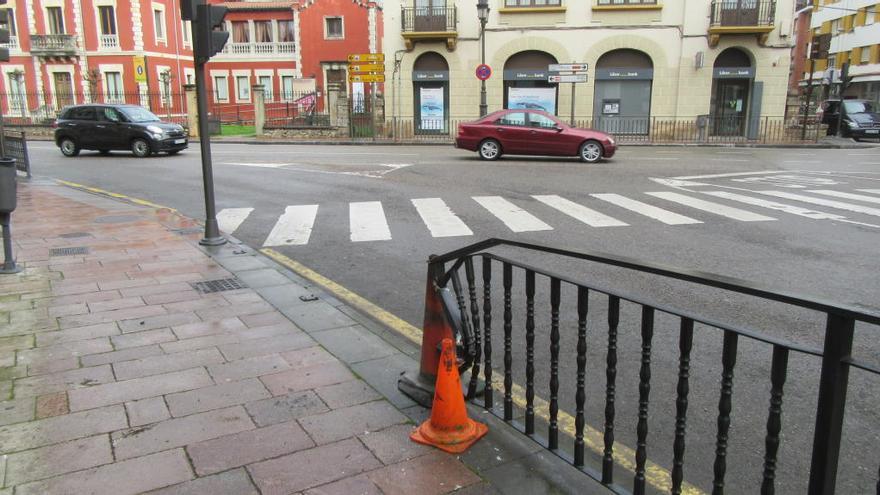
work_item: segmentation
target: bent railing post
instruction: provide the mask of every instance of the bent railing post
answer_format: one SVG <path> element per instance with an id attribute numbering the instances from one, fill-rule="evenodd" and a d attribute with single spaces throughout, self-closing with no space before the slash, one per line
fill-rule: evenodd
<path id="1" fill-rule="evenodd" d="M 829 314 L 827 322 L 820 379 L 809 486 L 809 495 L 831 494 L 835 492 L 836 479 L 846 401 L 849 367 L 843 360 L 849 357 L 852 349 L 854 330 L 854 319 L 833 314 Z"/>

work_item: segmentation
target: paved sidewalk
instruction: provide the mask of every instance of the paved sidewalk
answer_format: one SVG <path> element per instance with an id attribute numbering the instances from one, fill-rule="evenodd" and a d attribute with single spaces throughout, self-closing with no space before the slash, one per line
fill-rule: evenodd
<path id="1" fill-rule="evenodd" d="M 329 494 L 556 493 L 604 493 L 595 483 L 485 414 L 476 419 L 490 423 L 491 434 L 462 456 L 452 456 L 411 442 L 407 434 L 429 413 L 395 390 L 398 373 L 415 367 L 416 348 L 379 327 L 269 259 L 234 241 L 220 248 L 201 248 L 198 224 L 171 211 L 128 204 L 45 182 L 19 183 L 19 208 L 13 215 L 13 241 L 23 274 L 0 276 L 0 495 L 91 493 Z M 203 282 L 230 279 L 243 287 L 211 293 Z"/>

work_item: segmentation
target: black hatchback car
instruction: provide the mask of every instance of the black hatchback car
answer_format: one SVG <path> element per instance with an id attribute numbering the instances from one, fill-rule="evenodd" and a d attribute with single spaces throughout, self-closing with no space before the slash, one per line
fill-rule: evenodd
<path id="1" fill-rule="evenodd" d="M 842 136 L 851 137 L 857 140 L 861 138 L 880 138 L 880 116 L 874 103 L 868 100 L 850 99 L 843 99 Z M 820 121 L 828 126 L 828 135 L 836 134 L 841 105 L 839 100 L 831 100 L 823 101 L 818 111 Z"/>
<path id="2" fill-rule="evenodd" d="M 178 124 L 165 122 L 148 110 L 140 106 L 119 104 L 87 104 L 66 107 L 54 124 L 55 129 L 54 134 L 56 144 L 64 155 L 70 157 L 77 156 L 81 150 L 97 150 L 103 154 L 107 154 L 112 150 L 131 150 L 136 157 L 146 157 L 154 153 L 163 152 L 175 154 L 189 146 L 185 130 Z"/>

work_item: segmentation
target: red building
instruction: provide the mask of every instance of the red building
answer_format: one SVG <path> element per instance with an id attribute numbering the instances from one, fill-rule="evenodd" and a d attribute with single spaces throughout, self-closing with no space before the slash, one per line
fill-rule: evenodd
<path id="1" fill-rule="evenodd" d="M 50 120 L 65 105 L 94 101 L 135 103 L 151 108 L 156 114 L 181 119 L 185 112 L 184 84 L 195 82 L 192 58 L 192 27 L 181 20 L 179 0 L 13 0 L 4 7 L 11 11 L 10 61 L 0 64 L 0 90 L 4 115 L 28 121 Z M 269 102 L 291 101 L 307 94 L 322 95 L 325 82 L 346 81 L 345 63 L 348 53 L 381 52 L 381 10 L 376 3 L 358 0 L 302 0 L 298 2 L 218 2 L 230 8 L 225 21 L 230 37 L 228 45 L 207 66 L 207 79 L 213 110 L 221 114 L 236 106 L 252 105 L 252 85 L 263 84 Z"/>

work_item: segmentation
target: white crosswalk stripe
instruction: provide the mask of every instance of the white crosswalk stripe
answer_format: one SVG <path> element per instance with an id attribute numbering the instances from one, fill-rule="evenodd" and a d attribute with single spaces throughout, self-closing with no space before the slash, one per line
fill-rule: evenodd
<path id="1" fill-rule="evenodd" d="M 623 226 L 627 226 L 628 224 L 566 199 L 556 195 L 534 195 L 533 198 L 574 218 L 584 223 L 593 227 Z"/>
<path id="2" fill-rule="evenodd" d="M 845 218 L 839 215 L 831 214 L 808 209 L 792 205 L 784 204 L 725 191 L 701 191 L 700 192 L 717 197 L 730 200 L 779 211 L 817 220 L 837 220 Z"/>
<path id="3" fill-rule="evenodd" d="M 473 235 L 473 232 L 467 226 L 446 204 L 441 198 L 421 198 L 411 200 L 414 206 L 431 233 L 433 237 L 443 237 L 466 236 Z"/>
<path id="4" fill-rule="evenodd" d="M 381 202 L 375 201 L 370 202 L 354 202 L 349 204 L 349 209 L 351 240 L 355 242 L 387 240 L 392 240 L 391 234 Z"/>
<path id="5" fill-rule="evenodd" d="M 867 196 L 863 195 L 838 191 L 832 190 L 809 190 L 807 192 L 845 199 L 867 202 L 880 204 L 880 197 Z"/>
<path id="6" fill-rule="evenodd" d="M 748 222 L 757 221 L 772 221 L 777 219 L 766 216 L 712 202 L 707 201 L 673 192 L 647 192 L 646 194 L 663 199 L 681 204 L 697 209 L 736 220 Z"/>
<path id="7" fill-rule="evenodd" d="M 282 246 L 289 245 L 304 245 L 308 244 L 313 228 L 318 209 L 318 205 L 297 205 L 295 206 L 287 206 L 284 213 L 277 221 L 264 243 L 264 247 Z"/>
<path id="8" fill-rule="evenodd" d="M 554 230 L 552 227 L 526 211 L 507 200 L 499 196 L 479 196 L 471 198 L 478 203 L 491 213 L 498 218 L 509 228 L 514 232 L 526 232 L 533 231 Z"/>
<path id="9" fill-rule="evenodd" d="M 857 189 L 857 191 L 864 192 L 866 192 L 874 194 L 880 194 L 880 189 Z"/>
<path id="10" fill-rule="evenodd" d="M 663 209 L 635 200 L 616 194 L 607 193 L 603 194 L 591 194 L 591 196 L 648 217 L 652 218 L 668 225 L 695 224 L 703 223 L 701 221 Z"/>
<path id="11" fill-rule="evenodd" d="M 255 208 L 244 207 L 246 208 L 229 208 L 220 210 L 216 216 L 220 230 L 229 234 L 233 234 L 248 217 Z"/>
<path id="12" fill-rule="evenodd" d="M 780 191 L 757 191 L 762 194 L 790 199 L 807 203 L 816 204 L 833 208 L 856 212 L 874 216 L 880 216 L 880 209 L 874 208 L 837 201 L 818 198 Z"/>

